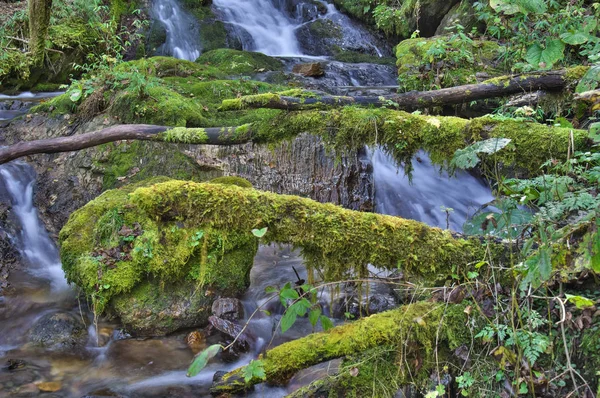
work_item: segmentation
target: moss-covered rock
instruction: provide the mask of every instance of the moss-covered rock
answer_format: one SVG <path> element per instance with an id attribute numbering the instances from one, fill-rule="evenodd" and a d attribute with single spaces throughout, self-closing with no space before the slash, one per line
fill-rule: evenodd
<path id="1" fill-rule="evenodd" d="M 465 41 L 450 37 L 441 36 L 429 39 L 424 38 L 408 39 L 399 43 L 396 48 L 396 54 L 400 87 L 405 91 L 415 90 L 420 91 L 463 85 L 477 82 L 476 76 L 477 72 L 484 72 L 491 76 L 504 74 L 498 64 L 498 58 L 500 54 L 500 47 L 496 42 L 475 40 Z"/>
<path id="2" fill-rule="evenodd" d="M 230 75 L 250 74 L 258 72 L 269 71 L 278 71 L 283 69 L 283 64 L 278 60 L 261 53 L 242 51 L 230 49 L 219 49 L 203 53 L 196 61 L 198 64 L 211 66 L 217 68 L 225 74 Z"/>

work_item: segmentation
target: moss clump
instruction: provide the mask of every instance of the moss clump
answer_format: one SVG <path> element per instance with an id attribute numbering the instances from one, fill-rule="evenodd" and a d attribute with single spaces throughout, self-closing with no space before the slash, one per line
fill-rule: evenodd
<path id="1" fill-rule="evenodd" d="M 400 87 L 405 91 L 415 90 L 419 91 L 449 87 L 465 84 L 476 83 L 475 73 L 484 71 L 490 74 L 501 74 L 501 69 L 498 68 L 498 60 L 500 47 L 496 42 L 478 40 L 467 42 L 445 37 L 436 37 L 431 39 L 424 38 L 408 39 L 399 43 L 396 48 L 396 54 Z"/>
<path id="2" fill-rule="evenodd" d="M 161 86 L 146 87 L 147 95 L 141 95 L 134 92 L 126 91 L 122 91 L 115 96 L 110 110 L 110 114 L 117 117 L 122 121 L 126 123 L 133 123 L 143 121 L 150 124 L 165 125 L 183 127 L 198 127 L 206 125 L 205 119 L 202 115 L 203 110 L 200 104 L 185 98 L 175 91 L 167 87 Z"/>
<path id="3" fill-rule="evenodd" d="M 345 363 L 349 363 L 361 353 L 373 354 L 373 350 L 385 351 L 384 373 L 389 372 L 395 376 L 385 382 L 401 385 L 413 384 L 421 388 L 429 384 L 430 371 L 438 364 L 440 369 L 446 364 L 451 351 L 460 346 L 471 341 L 471 332 L 465 325 L 468 316 L 464 313 L 465 306 L 457 304 L 446 307 L 443 303 L 417 302 L 397 309 L 378 314 L 350 323 L 335 327 L 327 332 L 317 333 L 283 344 L 268 351 L 262 359 L 267 380 L 272 383 L 284 383 L 297 371 L 327 360 L 347 356 Z M 378 371 L 372 368 L 373 361 L 365 362 L 357 377 L 342 375 L 336 382 L 336 387 L 351 395 L 341 396 L 371 396 L 373 389 L 373 379 Z M 235 380 L 239 369 L 225 375 L 221 383 L 213 388 L 212 392 L 231 392 L 231 385 L 227 384 L 229 380 Z M 407 364 L 417 363 L 421 365 L 418 369 L 408 368 Z M 244 382 L 233 387 L 244 388 Z M 254 378 L 250 383 L 259 382 Z"/>
<path id="4" fill-rule="evenodd" d="M 236 176 L 221 176 L 223 177 L 218 177 L 208 181 L 213 184 L 234 185 L 243 188 L 252 188 L 253 186 L 251 182 L 244 178 Z"/>
<path id="5" fill-rule="evenodd" d="M 227 75 L 235 75 L 256 73 L 258 71 L 278 71 L 283 69 L 283 64 L 279 60 L 260 53 L 251 52 L 228 49 L 219 49 L 203 53 L 196 61 L 199 64 L 215 67 Z"/>

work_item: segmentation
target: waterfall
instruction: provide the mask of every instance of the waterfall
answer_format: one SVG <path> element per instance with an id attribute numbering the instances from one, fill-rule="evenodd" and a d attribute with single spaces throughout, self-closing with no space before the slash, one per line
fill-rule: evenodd
<path id="1" fill-rule="evenodd" d="M 223 13 L 224 20 L 231 24 L 241 41 L 244 50 L 261 52 L 268 55 L 289 56 L 297 56 L 302 55 L 295 31 L 299 24 L 291 18 L 285 15 L 283 11 L 277 7 L 269 0 L 214 0 L 213 4 Z"/>
<path id="2" fill-rule="evenodd" d="M 61 290 L 68 287 L 62 270 L 58 251 L 39 218 L 37 210 L 33 203 L 33 190 L 36 179 L 36 175 L 32 167 L 25 163 L 17 161 L 0 166 L 0 188 L 5 188 L 9 198 L 12 210 L 17 219 L 20 229 L 16 236 L 11 237 L 20 253 L 29 265 L 28 271 L 35 276 L 41 277 L 50 281 L 54 290 Z"/>
<path id="3" fill-rule="evenodd" d="M 199 57 L 201 49 L 199 41 L 199 29 L 198 24 L 195 19 L 184 11 L 177 0 L 155 0 L 153 6 L 153 11 L 155 18 L 161 22 L 165 28 L 167 39 L 161 50 L 165 53 L 176 58 L 194 61 Z"/>
<path id="4" fill-rule="evenodd" d="M 493 200 L 494 198 L 489 187 L 481 180 L 464 171 L 459 171 L 451 177 L 444 171 L 440 172 L 438 167 L 433 166 L 426 152 L 421 151 L 413 158 L 412 163 L 413 170 L 411 183 L 403 168 L 398 166 L 394 159 L 379 148 L 372 152 L 373 174 L 375 190 L 375 212 L 383 214 L 394 215 L 423 222 L 429 225 L 461 231 L 464 223 L 480 206 Z"/>

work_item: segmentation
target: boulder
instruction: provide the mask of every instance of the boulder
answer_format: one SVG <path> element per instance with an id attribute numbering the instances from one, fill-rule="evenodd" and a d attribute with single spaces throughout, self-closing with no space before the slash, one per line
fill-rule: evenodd
<path id="1" fill-rule="evenodd" d="M 305 64 L 300 64 L 294 65 L 293 70 L 292 68 L 293 73 L 300 74 L 307 77 L 319 77 L 324 75 L 324 71 L 323 66 L 319 63 L 307 63 Z"/>
<path id="2" fill-rule="evenodd" d="M 81 318 L 67 312 L 61 311 L 49 313 L 41 317 L 34 325 L 30 331 L 29 336 L 29 340 L 33 345 L 41 347 L 47 350 L 71 352 L 75 350 L 84 348 L 87 341 L 88 335 L 87 329 Z"/>

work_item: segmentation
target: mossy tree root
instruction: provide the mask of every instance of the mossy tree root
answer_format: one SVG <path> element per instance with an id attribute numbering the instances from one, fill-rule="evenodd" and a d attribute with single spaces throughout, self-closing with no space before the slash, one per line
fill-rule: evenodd
<path id="1" fill-rule="evenodd" d="M 398 380 L 400 384 L 416 384 L 425 383 L 437 363 L 442 368 L 448 358 L 448 353 L 471 340 L 470 330 L 467 324 L 469 316 L 464 312 L 465 306 L 461 304 L 451 304 L 447 306 L 443 303 L 425 302 L 417 302 L 336 327 L 326 332 L 316 333 L 281 345 L 269 350 L 259 358 L 263 361 L 267 383 L 276 384 L 284 384 L 298 371 L 329 360 L 359 353 L 381 346 L 388 345 L 395 346 L 397 351 Z M 263 381 L 255 377 L 245 383 L 241 367 L 226 374 L 212 386 L 211 393 L 215 395 L 242 392 Z M 417 369 L 407 369 L 407 364 L 418 363 L 423 364 Z"/>
<path id="2" fill-rule="evenodd" d="M 572 82 L 574 73 L 576 72 L 575 80 L 583 72 L 570 69 L 561 70 L 513 76 L 506 76 L 493 79 L 477 84 L 471 84 L 436 90 L 420 92 L 413 91 L 396 95 L 372 97 L 364 96 L 320 96 L 296 97 L 273 93 L 245 96 L 235 99 L 224 100 L 219 110 L 226 111 L 253 108 L 265 108 L 286 110 L 290 111 L 316 109 L 324 109 L 349 105 L 384 107 L 407 110 L 421 109 L 425 107 L 451 105 L 492 98 L 541 90 L 548 91 L 561 91 Z"/>

